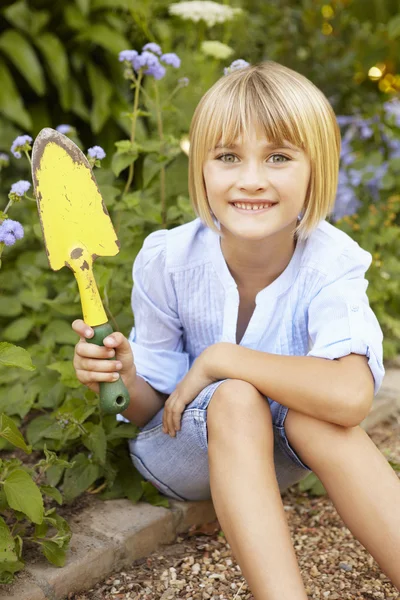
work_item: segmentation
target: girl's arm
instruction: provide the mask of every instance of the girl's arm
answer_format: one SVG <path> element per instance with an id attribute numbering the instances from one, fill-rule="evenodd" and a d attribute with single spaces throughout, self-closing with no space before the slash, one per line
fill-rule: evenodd
<path id="1" fill-rule="evenodd" d="M 217 379 L 231 378 L 244 380 L 252 384 L 264 395 L 283 405 L 321 420 L 348 427 L 357 426 L 368 414 L 372 404 L 374 392 L 374 379 L 368 365 L 366 356 L 352 354 L 335 360 L 306 356 L 293 356 L 279 355 L 251 349 L 231 343 L 220 342 L 206 349 L 206 361 L 208 374 Z"/>
<path id="2" fill-rule="evenodd" d="M 144 427 L 159 410 L 163 407 L 168 395 L 157 391 L 140 376 L 136 374 L 136 378 L 132 381 L 125 382 L 130 395 L 131 401 L 126 411 L 120 413 L 127 419 L 140 428 Z"/>

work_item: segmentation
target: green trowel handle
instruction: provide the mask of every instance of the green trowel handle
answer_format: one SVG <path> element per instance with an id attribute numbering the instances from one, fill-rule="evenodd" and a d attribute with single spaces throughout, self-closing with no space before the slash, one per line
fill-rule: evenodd
<path id="1" fill-rule="evenodd" d="M 121 377 L 114 382 L 100 382 L 100 406 L 103 412 L 109 414 L 116 414 L 122 412 L 127 409 L 130 401 L 130 397 Z M 91 338 L 85 338 L 88 343 L 93 343 L 100 346 L 104 346 L 103 341 L 108 335 L 113 333 L 113 329 L 110 323 L 106 323 L 98 326 L 92 327 L 95 335 Z M 108 360 L 115 360 L 115 358 L 111 358 Z"/>

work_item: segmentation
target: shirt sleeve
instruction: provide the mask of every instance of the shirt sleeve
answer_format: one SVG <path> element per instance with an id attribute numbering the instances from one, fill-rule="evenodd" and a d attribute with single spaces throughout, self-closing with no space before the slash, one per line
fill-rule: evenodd
<path id="1" fill-rule="evenodd" d="M 183 351 L 183 329 L 177 312 L 176 299 L 169 273 L 166 268 L 166 240 L 167 230 L 159 230 L 150 234 L 146 239 L 133 264 L 133 285 L 131 301 L 135 325 L 132 329 L 128 339 L 131 345 L 138 374 L 155 389 L 162 393 L 171 394 L 179 382 L 189 370 L 189 354 Z"/>
<path id="2" fill-rule="evenodd" d="M 367 356 L 370 369 L 374 378 L 374 395 L 376 395 L 381 385 L 385 372 L 383 364 L 383 334 L 377 318 L 370 307 L 366 291 L 368 284 L 365 274 L 371 264 L 372 258 L 371 254 L 358 246 L 357 248 L 347 247 L 342 253 L 333 268 L 332 274 L 328 275 L 323 286 L 310 303 L 308 313 L 308 330 L 311 349 L 307 355 L 329 359 L 337 359 L 353 353 Z"/>

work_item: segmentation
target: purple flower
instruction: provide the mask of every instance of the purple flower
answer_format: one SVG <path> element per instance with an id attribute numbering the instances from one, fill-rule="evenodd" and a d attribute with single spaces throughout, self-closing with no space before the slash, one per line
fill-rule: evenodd
<path id="1" fill-rule="evenodd" d="M 164 62 L 165 64 L 173 66 L 175 68 L 179 68 L 181 63 L 181 59 L 174 53 L 166 53 L 161 56 L 160 60 Z"/>
<path id="2" fill-rule="evenodd" d="M 119 53 L 119 60 L 120 62 L 127 61 L 132 63 L 133 59 L 139 54 L 136 50 L 124 50 Z"/>
<path id="3" fill-rule="evenodd" d="M 105 152 L 100 146 L 96 145 L 88 149 L 88 153 L 91 158 L 101 160 L 106 157 L 106 153 Z"/>
<path id="4" fill-rule="evenodd" d="M 12 246 L 17 239 L 21 239 L 24 235 L 24 230 L 22 226 L 19 222 L 13 220 L 7 219 L 0 224 L 0 242 L 4 242 L 6 246 Z"/>
<path id="5" fill-rule="evenodd" d="M 154 53 L 155 54 L 161 55 L 162 53 L 162 51 L 159 45 L 155 43 L 148 43 L 143 46 L 142 51 L 149 51 Z"/>
<path id="6" fill-rule="evenodd" d="M 388 145 L 390 149 L 390 158 L 400 158 L 400 140 L 398 139 L 393 139 L 388 141 Z"/>
<path id="7" fill-rule="evenodd" d="M 351 215 L 355 213 L 361 204 L 356 195 L 353 189 L 349 186 L 349 182 L 345 173 L 340 169 L 336 198 L 333 213 L 334 220 L 340 219 L 346 215 Z"/>
<path id="8" fill-rule="evenodd" d="M 13 142 L 11 147 L 11 151 L 16 158 L 20 159 L 21 155 L 20 150 L 24 151 L 26 150 L 27 151 L 31 149 L 30 143 L 32 142 L 32 137 L 28 135 L 21 135 L 23 136 L 18 136 Z"/>
<path id="9" fill-rule="evenodd" d="M 229 67 L 228 68 L 224 68 L 224 75 L 227 75 L 232 72 L 246 67 L 249 66 L 250 63 L 242 59 L 238 59 L 234 61 L 233 61 Z"/>
<path id="10" fill-rule="evenodd" d="M 393 99 L 389 101 L 388 101 L 383 104 L 383 107 L 387 117 L 389 116 L 390 117 L 394 116 L 395 118 L 394 120 L 397 127 L 400 127 L 400 101 L 397 99 Z"/>
<path id="11" fill-rule="evenodd" d="M 159 63 L 158 57 L 150 52 L 145 51 L 140 55 L 138 55 L 133 58 L 132 61 L 133 68 L 137 71 L 146 66 L 150 68 L 160 64 Z"/>
<path id="12" fill-rule="evenodd" d="M 157 80 L 158 80 L 164 77 L 166 73 L 166 71 L 165 67 L 159 64 L 153 66 L 148 68 L 144 73 L 144 74 L 152 76 Z"/>
<path id="13" fill-rule="evenodd" d="M 71 132 L 72 128 L 70 125 L 66 124 L 61 124 L 56 127 L 56 130 L 61 133 L 65 135 L 66 135 Z"/>
<path id="14" fill-rule="evenodd" d="M 189 78 L 185 77 L 178 79 L 178 84 L 184 87 L 188 86 L 190 81 Z"/>
<path id="15" fill-rule="evenodd" d="M 23 180 L 19 180 L 18 182 L 14 183 L 11 187 L 10 194 L 14 194 L 20 197 L 21 197 L 30 189 L 31 185 L 29 181 Z"/>

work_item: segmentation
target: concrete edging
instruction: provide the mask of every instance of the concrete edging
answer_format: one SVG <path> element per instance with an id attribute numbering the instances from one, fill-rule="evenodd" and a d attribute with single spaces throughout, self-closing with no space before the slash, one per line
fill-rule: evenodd
<path id="1" fill-rule="evenodd" d="M 94 505 L 68 520 L 73 532 L 68 560 L 65 566 L 61 568 L 54 567 L 45 560 L 26 566 L 22 577 L 12 587 L 12 594 L 4 596 L 0 590 L 0 599 L 9 600 L 63 600 L 72 592 L 82 592 L 89 589 L 112 573 L 128 566 L 135 560 L 146 557 L 161 545 L 173 543 L 179 533 L 187 531 L 191 526 L 204 524 L 216 520 L 216 514 L 211 500 L 195 502 L 181 502 L 169 499 L 171 508 L 155 507 L 142 501 L 134 505 L 127 499 L 103 501 L 96 499 Z M 367 432 L 394 414 L 400 414 L 400 369 L 387 369 L 384 382 L 376 398 L 370 413 L 361 425 Z M 85 533 L 81 533 L 83 523 Z"/>

